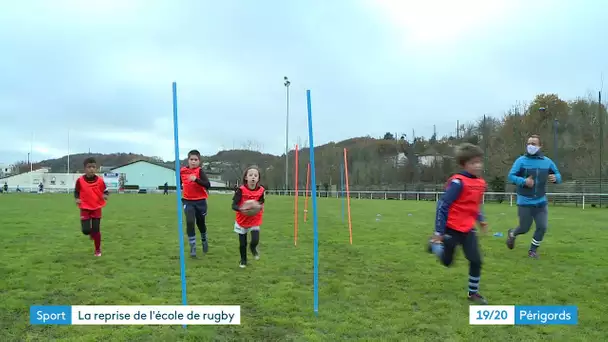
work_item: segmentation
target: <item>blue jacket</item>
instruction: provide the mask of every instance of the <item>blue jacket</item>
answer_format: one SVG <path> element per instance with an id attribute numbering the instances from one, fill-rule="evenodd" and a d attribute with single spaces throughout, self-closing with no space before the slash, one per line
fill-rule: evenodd
<path id="1" fill-rule="evenodd" d="M 549 158 L 544 156 L 540 151 L 534 155 L 524 155 L 516 159 L 508 175 L 508 180 L 517 186 L 516 192 L 517 194 L 517 206 L 530 206 L 541 207 L 547 205 L 546 186 L 548 176 L 553 173 L 556 177 L 556 183 L 562 183 L 561 175 L 553 161 Z M 525 186 L 525 179 L 532 175 L 534 181 L 534 185 L 531 189 Z"/>

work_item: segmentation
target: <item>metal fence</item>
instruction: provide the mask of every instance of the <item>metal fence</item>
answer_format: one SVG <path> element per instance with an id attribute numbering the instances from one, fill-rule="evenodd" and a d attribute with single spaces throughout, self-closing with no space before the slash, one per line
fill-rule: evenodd
<path id="1" fill-rule="evenodd" d="M 436 203 L 444 192 L 436 191 L 426 192 L 408 191 L 350 191 L 350 199 L 395 200 L 430 201 Z M 549 204 L 555 206 L 564 206 L 579 207 L 583 209 L 591 207 L 600 207 L 600 199 L 603 206 L 608 206 L 608 193 L 547 193 Z M 511 206 L 516 205 L 516 194 L 513 192 L 485 192 L 483 200 L 484 204 L 489 203 L 503 204 Z M 317 191 L 317 197 L 336 198 L 340 198 L 341 193 L 338 191 Z M 282 190 L 268 190 L 267 194 L 271 195 L 290 196 L 295 196 L 295 190 L 290 190 L 286 191 Z M 302 197 L 311 195 L 311 191 L 298 191 L 298 195 Z"/>

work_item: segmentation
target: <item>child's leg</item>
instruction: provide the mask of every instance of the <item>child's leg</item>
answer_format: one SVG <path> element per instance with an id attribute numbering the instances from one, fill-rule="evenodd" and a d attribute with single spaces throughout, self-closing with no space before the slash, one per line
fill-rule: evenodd
<path id="1" fill-rule="evenodd" d="M 466 236 L 463 243 L 463 251 L 466 258 L 469 262 L 469 277 L 468 292 L 469 296 L 477 295 L 479 291 L 480 274 L 481 272 L 482 260 L 478 242 L 477 236 L 475 231 L 470 231 Z"/>
<path id="2" fill-rule="evenodd" d="M 259 243 L 259 237 L 260 233 L 259 229 L 255 229 L 251 230 L 251 236 L 250 249 L 255 258 L 258 259 L 258 256 L 259 254 L 257 250 L 257 247 Z"/>
<path id="3" fill-rule="evenodd" d="M 196 224 L 200 232 L 202 241 L 205 242 L 206 240 L 207 229 L 206 225 L 206 221 L 207 207 L 206 200 L 202 200 L 197 203 L 195 207 L 195 216 Z"/>
<path id="4" fill-rule="evenodd" d="M 240 233 L 238 234 L 239 238 L 239 245 L 241 260 L 241 267 L 242 267 L 246 266 L 247 262 L 247 232 L 245 231 L 244 233 Z"/>
<path id="5" fill-rule="evenodd" d="M 452 264 L 456 248 L 460 242 L 460 236 L 457 232 L 449 231 L 443 237 L 443 243 L 439 244 L 432 244 L 432 252 L 437 255 L 442 264 L 447 267 Z"/>
<path id="6" fill-rule="evenodd" d="M 101 218 L 93 218 L 91 223 L 91 235 L 94 242 L 95 251 L 97 255 L 101 255 L 101 239 L 100 224 Z"/>
<path id="7" fill-rule="evenodd" d="M 195 233 L 196 209 L 194 205 L 188 201 L 184 201 L 184 210 L 186 218 L 186 227 L 190 249 L 190 256 L 196 256 L 196 238 Z"/>
<path id="8" fill-rule="evenodd" d="M 81 219 L 81 225 L 82 233 L 85 235 L 90 235 L 91 233 L 91 219 L 89 218 L 87 219 Z"/>

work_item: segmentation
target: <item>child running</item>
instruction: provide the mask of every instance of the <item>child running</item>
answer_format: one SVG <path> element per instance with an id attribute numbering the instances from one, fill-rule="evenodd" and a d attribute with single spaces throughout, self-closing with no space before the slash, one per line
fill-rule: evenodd
<path id="1" fill-rule="evenodd" d="M 103 179 L 96 175 L 97 169 L 96 160 L 91 157 L 84 159 L 85 174 L 77 179 L 74 194 L 76 203 L 80 209 L 80 214 L 82 233 L 89 236 L 94 242 L 94 256 L 101 257 L 101 240 L 100 223 L 102 216 L 102 209 L 105 205 L 109 194 Z"/>
<path id="2" fill-rule="evenodd" d="M 232 208 L 236 213 L 236 218 L 234 227 L 234 231 L 239 235 L 239 244 L 241 261 L 239 267 L 244 268 L 247 266 L 247 234 L 250 230 L 251 236 L 250 249 L 255 259 L 259 260 L 260 257 L 257 248 L 259 241 L 260 228 L 262 221 L 265 200 L 264 196 L 265 190 L 259 183 L 261 177 L 259 169 L 255 166 L 250 166 L 244 173 L 241 186 L 236 189 L 233 197 Z M 244 204 L 248 201 L 258 201 L 253 207 Z"/>
<path id="3" fill-rule="evenodd" d="M 449 178 L 444 195 L 438 202 L 436 215 L 435 232 L 429 242 L 428 251 L 437 255 L 443 265 L 448 266 L 452 264 L 456 246 L 462 245 L 464 254 L 469 263 L 469 273 L 468 300 L 478 304 L 487 304 L 487 300 L 479 293 L 479 285 L 482 261 L 475 226 L 477 220 L 485 233 L 487 226 L 481 208 L 484 193 L 486 189 L 486 182 L 481 177 L 483 170 L 483 151 L 476 145 L 465 143 L 457 148 L 455 158 L 462 170 Z"/>
<path id="4" fill-rule="evenodd" d="M 194 258 L 197 256 L 196 247 L 196 242 L 195 223 L 198 228 L 201 235 L 203 253 L 207 254 L 208 250 L 207 229 L 205 219 L 207 212 L 207 206 L 208 190 L 210 187 L 210 181 L 200 166 L 201 164 L 201 156 L 199 151 L 195 150 L 191 150 L 188 154 L 188 166 L 181 168 L 180 173 L 181 173 L 182 201 L 186 217 L 186 222 L 187 232 L 190 248 L 190 256 Z"/>

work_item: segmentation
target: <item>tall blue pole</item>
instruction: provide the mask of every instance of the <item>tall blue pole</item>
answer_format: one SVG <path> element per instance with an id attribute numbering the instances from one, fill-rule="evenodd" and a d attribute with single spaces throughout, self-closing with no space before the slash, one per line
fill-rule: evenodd
<path id="1" fill-rule="evenodd" d="M 312 114 L 310 90 L 307 90 L 308 127 L 309 134 L 310 152 L 311 178 L 311 189 L 312 193 L 311 197 L 312 201 L 313 225 L 313 261 L 314 265 L 313 270 L 313 286 L 314 308 L 314 312 L 318 317 L 318 310 L 319 280 L 318 271 L 319 267 L 318 244 L 318 226 L 317 203 L 316 179 L 314 146 Z"/>
<path id="2" fill-rule="evenodd" d="M 554 119 L 554 157 L 555 163 L 558 169 L 559 169 L 558 156 L 558 120 L 556 119 Z"/>
<path id="3" fill-rule="evenodd" d="M 340 164 L 340 193 L 342 208 L 342 220 L 343 224 L 345 220 L 345 205 L 344 190 L 345 186 L 344 179 L 344 165 L 342 161 Z"/>
<path id="4" fill-rule="evenodd" d="M 179 145 L 178 122 L 177 97 L 177 89 L 176 82 L 173 82 L 172 86 L 173 100 L 173 114 L 174 136 L 175 158 L 176 191 L 177 193 L 176 197 L 177 205 L 177 219 L 178 233 L 180 252 L 180 270 L 181 276 L 182 298 L 182 304 L 187 305 L 186 277 L 185 266 L 183 226 L 182 205 L 181 200 L 182 196 L 180 184 L 181 184 Z"/>

